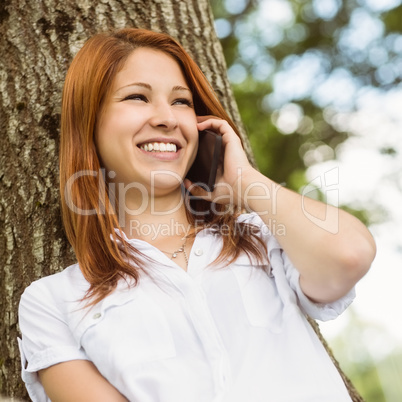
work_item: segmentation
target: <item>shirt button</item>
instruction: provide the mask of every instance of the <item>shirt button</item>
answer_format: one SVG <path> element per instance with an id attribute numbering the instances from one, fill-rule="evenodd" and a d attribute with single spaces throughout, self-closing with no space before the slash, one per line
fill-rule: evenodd
<path id="1" fill-rule="evenodd" d="M 198 256 L 204 255 L 203 254 L 203 250 L 201 249 L 196 249 L 195 251 L 195 255 Z"/>
<path id="2" fill-rule="evenodd" d="M 101 317 L 101 313 L 97 313 L 95 314 L 94 314 L 92 318 L 95 319 L 99 319 Z"/>

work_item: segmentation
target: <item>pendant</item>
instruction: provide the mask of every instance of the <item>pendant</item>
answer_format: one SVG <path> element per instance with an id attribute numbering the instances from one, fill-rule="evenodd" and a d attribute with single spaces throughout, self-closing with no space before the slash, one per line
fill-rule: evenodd
<path id="1" fill-rule="evenodd" d="M 175 251 L 172 255 L 172 258 L 176 258 L 177 257 L 177 253 Z"/>

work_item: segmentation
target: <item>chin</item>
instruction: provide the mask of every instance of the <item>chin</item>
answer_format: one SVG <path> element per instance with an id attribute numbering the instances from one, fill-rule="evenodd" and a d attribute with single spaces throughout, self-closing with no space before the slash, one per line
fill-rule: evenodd
<path id="1" fill-rule="evenodd" d="M 151 190 L 152 198 L 154 199 L 158 199 L 166 198 L 167 201 L 169 199 L 167 198 L 172 198 L 177 199 L 181 198 L 181 194 L 182 192 L 181 187 L 176 184 L 176 186 L 163 186 L 158 187 L 156 186 Z M 179 204 L 182 202 L 178 200 Z"/>
<path id="2" fill-rule="evenodd" d="M 183 174 L 180 174 L 175 171 L 163 170 L 158 170 L 151 173 L 151 181 L 150 185 L 155 191 L 160 188 L 161 189 L 166 189 L 180 187 L 183 181 Z"/>
<path id="3" fill-rule="evenodd" d="M 160 191 L 161 191 L 165 192 L 169 190 L 174 191 L 181 187 L 182 181 L 184 180 L 180 179 L 180 181 L 178 180 L 164 180 L 158 181 L 160 180 L 156 180 L 152 183 L 151 187 L 155 195 Z"/>

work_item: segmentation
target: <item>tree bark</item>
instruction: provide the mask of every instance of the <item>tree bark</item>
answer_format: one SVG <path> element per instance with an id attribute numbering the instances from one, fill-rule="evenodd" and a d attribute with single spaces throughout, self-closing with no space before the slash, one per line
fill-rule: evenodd
<path id="1" fill-rule="evenodd" d="M 253 157 L 226 74 L 226 66 L 221 47 L 214 30 L 213 17 L 207 0 L 34 0 L 1 0 L 0 7 L 0 140 L 0 337 L 0 394 L 29 400 L 20 377 L 20 364 L 17 344 L 18 328 L 17 310 L 20 296 L 24 288 L 34 280 L 61 270 L 74 261 L 74 256 L 64 234 L 60 218 L 58 180 L 58 161 L 60 102 L 65 74 L 74 55 L 87 39 L 97 32 L 130 26 L 148 28 L 167 32 L 178 39 L 195 59 L 215 89 L 222 103 L 240 129 L 251 161 Z"/>

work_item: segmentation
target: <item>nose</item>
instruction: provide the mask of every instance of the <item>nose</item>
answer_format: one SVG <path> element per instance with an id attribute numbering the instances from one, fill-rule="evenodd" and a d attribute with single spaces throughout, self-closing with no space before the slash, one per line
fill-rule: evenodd
<path id="1" fill-rule="evenodd" d="M 172 131 L 177 127 L 178 123 L 177 119 L 172 109 L 170 104 L 165 103 L 161 103 L 157 105 L 156 104 L 153 114 L 151 118 L 150 124 L 154 127 L 160 128 L 166 131 Z"/>

